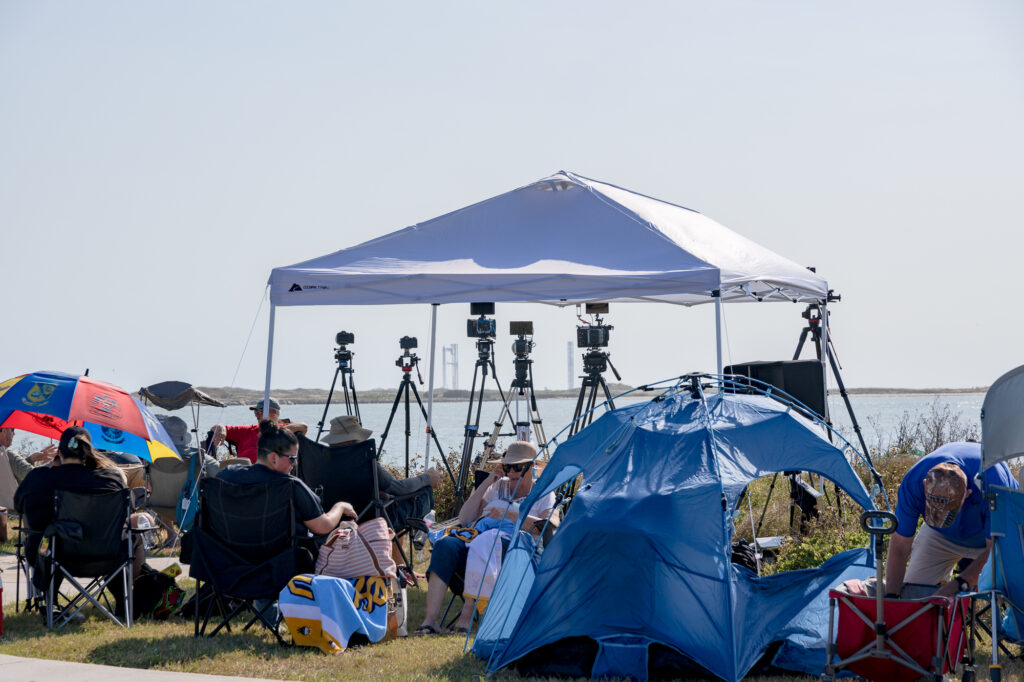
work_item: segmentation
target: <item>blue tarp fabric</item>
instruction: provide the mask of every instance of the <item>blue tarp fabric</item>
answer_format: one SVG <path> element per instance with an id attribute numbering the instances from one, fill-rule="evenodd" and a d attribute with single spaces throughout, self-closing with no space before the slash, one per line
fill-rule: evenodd
<path id="1" fill-rule="evenodd" d="M 474 644 L 474 654 L 491 657 L 489 670 L 499 669 L 542 647 L 570 638 L 587 637 L 598 644 L 590 675 L 647 678 L 648 648 L 655 643 L 676 651 L 723 680 L 740 680 L 771 643 L 795 632 L 808 636 L 806 623 L 799 624 L 799 614 L 854 566 L 871 566 L 863 551 L 846 552 L 817 569 L 790 572 L 762 578 L 731 563 L 732 526 L 738 497 L 751 481 L 778 471 L 812 471 L 831 479 L 864 508 L 873 508 L 869 495 L 841 450 L 829 443 L 816 426 L 778 402 L 764 396 L 723 394 L 694 399 L 687 391 L 609 412 L 558 448 L 525 502 L 525 507 L 580 471 L 584 480 L 561 527 L 536 564 L 528 558 L 532 547 L 521 533 L 515 538 Z"/>

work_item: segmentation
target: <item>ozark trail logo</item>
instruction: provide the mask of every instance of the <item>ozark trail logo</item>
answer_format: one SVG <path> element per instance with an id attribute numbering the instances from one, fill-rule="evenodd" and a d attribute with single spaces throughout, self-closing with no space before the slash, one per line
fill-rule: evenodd
<path id="1" fill-rule="evenodd" d="M 124 432 L 118 429 L 105 426 L 101 427 L 103 438 L 108 442 L 114 444 L 121 444 L 124 440 Z"/>
<path id="2" fill-rule="evenodd" d="M 22 399 L 23 404 L 32 407 L 41 407 L 47 404 L 58 387 L 57 385 L 43 382 L 36 382 L 33 385 Z"/>
<path id="3" fill-rule="evenodd" d="M 121 411 L 116 399 L 106 394 L 98 394 L 93 396 L 87 409 L 93 413 L 111 420 L 119 420 L 121 417 Z"/>
<path id="4" fill-rule="evenodd" d="M 329 286 L 323 285 L 310 285 L 308 284 L 304 286 L 300 285 L 297 283 L 293 283 L 291 287 L 289 288 L 288 292 L 298 292 L 314 290 L 327 290 Z"/>
<path id="5" fill-rule="evenodd" d="M 302 291 L 302 287 L 298 284 L 297 283 L 293 283 L 293 284 L 289 290 L 289 292 L 293 292 Z"/>

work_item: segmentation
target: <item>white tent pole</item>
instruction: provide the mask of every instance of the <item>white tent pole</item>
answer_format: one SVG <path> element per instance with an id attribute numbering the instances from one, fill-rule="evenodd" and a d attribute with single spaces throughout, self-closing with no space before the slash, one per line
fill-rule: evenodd
<path id="1" fill-rule="evenodd" d="M 269 327 L 267 351 L 267 356 L 265 385 L 263 398 L 266 409 L 264 414 L 269 414 L 269 403 L 271 382 L 271 378 L 275 324 L 276 306 L 271 303 L 269 317 Z"/>
<path id="2" fill-rule="evenodd" d="M 717 370 L 718 375 L 723 375 L 723 349 L 722 326 L 722 303 L 720 290 L 715 290 L 713 294 L 715 301 L 716 342 Z"/>
<path id="3" fill-rule="evenodd" d="M 830 420 L 828 400 L 828 370 L 830 353 L 829 344 L 829 322 L 828 315 L 827 304 L 824 300 L 820 306 L 821 314 L 821 339 L 822 351 L 821 358 L 823 378 L 824 401 L 825 411 L 824 416 L 827 423 Z"/>
<path id="4" fill-rule="evenodd" d="M 436 329 L 437 312 L 439 304 L 431 304 L 430 341 L 430 353 L 428 373 L 428 395 L 427 418 L 427 429 L 425 449 L 425 469 L 429 469 L 430 465 L 430 448 L 432 437 L 432 412 L 434 397 L 435 365 Z M 439 457 L 444 455 L 439 453 Z"/>

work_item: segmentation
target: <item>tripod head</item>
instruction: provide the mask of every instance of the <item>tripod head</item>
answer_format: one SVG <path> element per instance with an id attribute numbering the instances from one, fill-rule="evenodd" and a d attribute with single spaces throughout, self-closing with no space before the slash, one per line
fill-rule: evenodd
<path id="1" fill-rule="evenodd" d="M 602 374 L 610 368 L 617 380 L 621 381 L 621 377 L 617 370 L 611 362 L 609 355 L 606 351 L 595 349 L 590 349 L 583 355 L 584 373 L 590 376 L 598 376 Z"/>

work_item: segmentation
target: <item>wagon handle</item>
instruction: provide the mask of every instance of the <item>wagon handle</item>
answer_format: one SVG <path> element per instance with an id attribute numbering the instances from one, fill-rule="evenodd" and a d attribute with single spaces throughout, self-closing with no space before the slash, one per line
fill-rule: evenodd
<path id="1" fill-rule="evenodd" d="M 896 515 L 891 512 L 882 510 L 870 510 L 862 513 L 860 517 L 860 523 L 863 530 L 872 535 L 889 535 L 895 532 L 897 528 L 898 522 Z M 877 519 L 883 522 L 880 526 L 873 526 L 869 524 L 869 521 Z"/>

